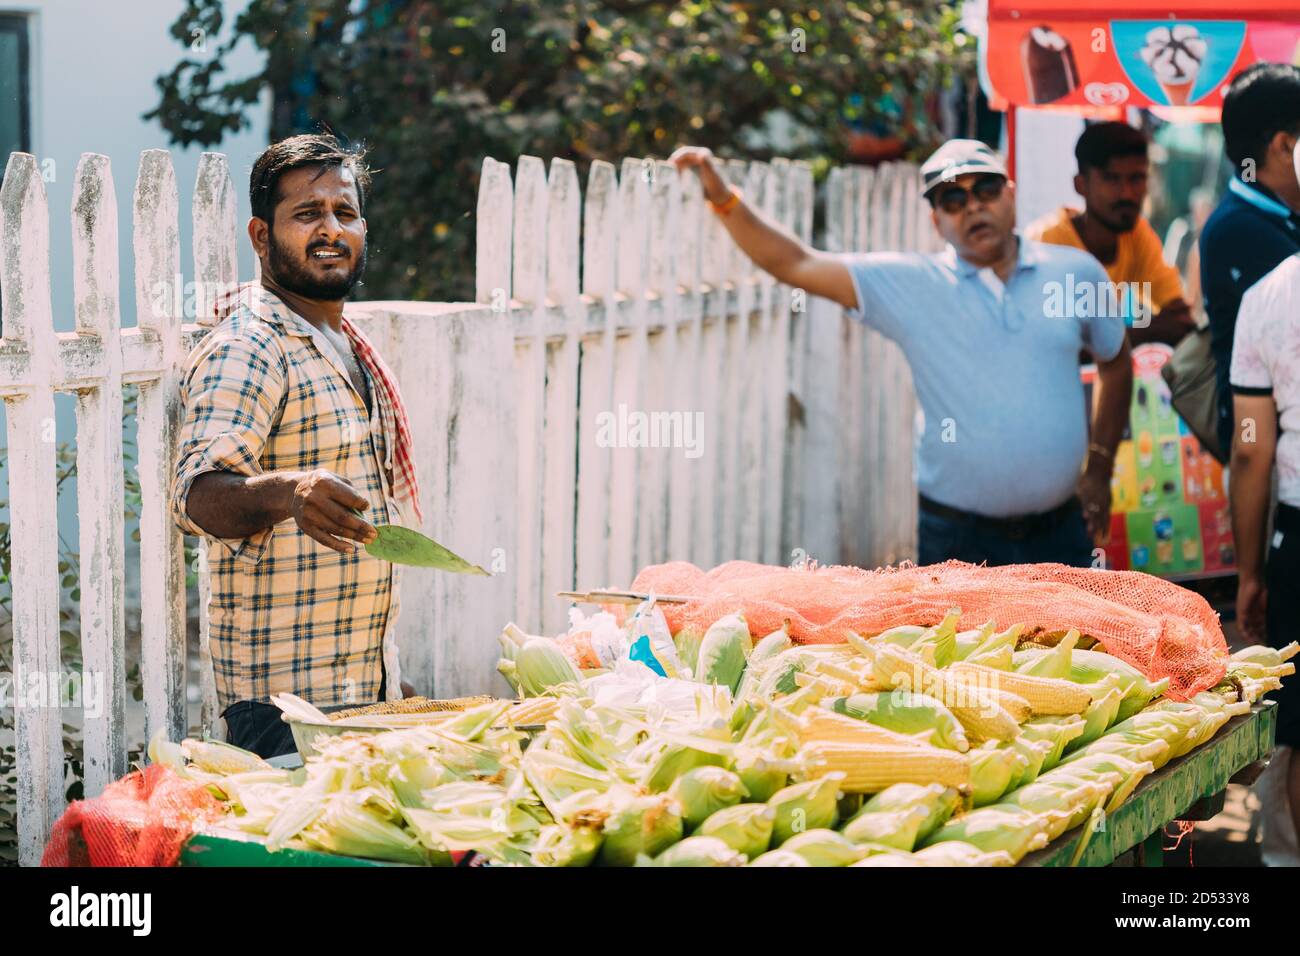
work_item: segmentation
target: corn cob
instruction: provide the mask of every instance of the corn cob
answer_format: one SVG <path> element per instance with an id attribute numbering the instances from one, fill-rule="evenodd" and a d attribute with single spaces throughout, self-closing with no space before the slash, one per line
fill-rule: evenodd
<path id="1" fill-rule="evenodd" d="M 489 703 L 494 699 L 490 695 L 477 696 L 443 700 L 437 700 L 419 696 L 355 707 L 337 711 L 329 715 L 331 720 L 337 720 L 348 717 L 461 711 Z"/>
<path id="2" fill-rule="evenodd" d="M 815 675 L 845 682 L 856 686 L 857 690 L 866 691 L 875 691 L 881 689 L 868 668 L 862 667 L 856 668 L 826 660 L 813 663 L 806 671 Z"/>
<path id="3" fill-rule="evenodd" d="M 925 747 L 929 744 L 918 737 L 902 734 L 874 724 L 817 707 L 809 709 L 800 720 L 798 734 L 802 743 L 841 743 L 884 744 L 894 746 Z"/>
<path id="4" fill-rule="evenodd" d="M 200 770 L 220 774 L 230 774 L 251 771 L 272 769 L 270 765 L 258 755 L 233 745 L 221 741 L 186 738 L 180 745 L 182 755 L 192 764 Z"/>
<path id="5" fill-rule="evenodd" d="M 1005 672 L 975 663 L 961 662 L 948 669 L 953 677 L 963 682 L 970 681 L 1014 694 L 1027 701 L 1034 716 L 1082 714 L 1092 702 L 1092 694 L 1081 685 L 1065 680 Z"/>
<path id="6" fill-rule="evenodd" d="M 872 744 L 837 743 L 810 743 L 801 748 L 797 758 L 806 764 L 808 776 L 815 778 L 839 771 L 846 775 L 839 788 L 845 793 L 877 793 L 897 783 L 938 783 L 967 792 L 970 786 L 970 767 L 965 755 L 935 747 L 907 747 Z"/>
<path id="7" fill-rule="evenodd" d="M 544 724 L 555 716 L 559 703 L 558 698 L 546 697 L 538 697 L 528 699 L 511 707 L 504 716 L 504 721 L 513 726 Z"/>
<path id="8" fill-rule="evenodd" d="M 850 696 L 859 691 L 858 686 L 849 682 L 828 677 L 804 672 L 794 674 L 795 683 L 801 688 L 816 688 L 824 696 L 831 696 L 835 697 Z"/>
<path id="9" fill-rule="evenodd" d="M 945 672 L 934 668 L 906 650 L 888 645 L 874 647 L 873 667 L 876 679 L 890 686 L 913 690 L 937 698 L 949 708 L 972 736 L 984 739 L 1012 739 L 1019 733 L 1019 722 L 1008 712 L 998 694 L 985 688 L 959 682 Z"/>

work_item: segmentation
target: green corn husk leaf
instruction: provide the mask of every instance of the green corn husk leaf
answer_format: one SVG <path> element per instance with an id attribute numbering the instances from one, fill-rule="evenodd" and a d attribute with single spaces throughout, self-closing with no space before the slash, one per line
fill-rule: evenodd
<path id="1" fill-rule="evenodd" d="M 706 632 L 700 646 L 696 679 L 701 683 L 725 686 L 734 693 L 739 686 L 752 646 L 752 640 L 743 614 L 735 613 L 719 619 Z"/>
<path id="2" fill-rule="evenodd" d="M 1007 795 L 999 807 L 1016 807 L 1038 813 L 1053 812 L 1061 815 L 1060 820 L 1048 829 L 1048 839 L 1053 839 L 1087 819 L 1093 808 L 1105 801 L 1115 783 L 1086 782 L 1055 774 L 1046 775 L 1038 780 Z"/>
<path id="3" fill-rule="evenodd" d="M 669 789 L 675 781 L 693 769 L 705 766 L 722 767 L 727 762 L 722 756 L 686 745 L 670 743 L 663 747 L 658 756 L 650 762 L 639 781 L 640 785 L 650 793 L 660 793 Z"/>
<path id="4" fill-rule="evenodd" d="M 789 773 L 771 758 L 760 751 L 742 750 L 737 755 L 733 767 L 748 792 L 751 801 L 764 803 L 789 783 Z"/>
<path id="5" fill-rule="evenodd" d="M 696 674 L 700 647 L 704 637 L 704 632 L 691 626 L 687 626 L 678 631 L 673 637 L 674 643 L 679 657 L 685 667 L 689 669 L 692 674 Z"/>
<path id="6" fill-rule="evenodd" d="M 778 849 L 763 853 L 752 860 L 748 865 L 754 867 L 807 867 L 812 866 L 802 855 L 782 849 Z"/>
<path id="7" fill-rule="evenodd" d="M 767 803 L 777 812 L 773 832 L 773 845 L 778 846 L 799 833 L 821 828 L 834 828 L 837 821 L 837 803 L 840 783 L 843 778 L 843 773 L 830 773 L 819 779 L 790 785 L 777 792 Z"/>
<path id="8" fill-rule="evenodd" d="M 918 807 L 925 809 L 927 815 L 921 820 L 914 840 L 922 840 L 944 823 L 962 807 L 962 798 L 957 790 L 938 784 L 921 785 L 902 783 L 888 787 L 864 803 L 861 811 L 873 813 L 911 810 Z"/>
<path id="9" fill-rule="evenodd" d="M 867 852 L 832 829 L 814 829 L 793 836 L 782 845 L 781 850 L 797 853 L 814 867 L 842 867 L 850 865 L 865 857 Z"/>
<path id="10" fill-rule="evenodd" d="M 871 811 L 864 809 L 845 825 L 841 831 L 845 838 L 855 844 L 870 843 L 902 851 L 911 851 L 919 840 L 922 828 L 930 817 L 930 810 L 921 806 L 913 806 L 906 809 Z"/>
<path id="11" fill-rule="evenodd" d="M 1115 753 L 1093 753 L 1073 759 L 1053 773 L 1069 773 L 1082 780 L 1098 781 L 1113 773 L 1119 773 L 1122 779 L 1115 787 L 1105 807 L 1105 812 L 1109 814 L 1117 810 L 1132 793 L 1145 777 L 1154 772 L 1155 766 L 1151 761 L 1134 761 Z"/>
<path id="12" fill-rule="evenodd" d="M 915 644 L 923 639 L 930 631 L 929 627 L 918 625 L 900 625 L 886 630 L 869 638 L 871 642 L 887 643 L 909 649 Z"/>
<path id="13" fill-rule="evenodd" d="M 638 860 L 637 866 L 664 867 L 735 867 L 745 865 L 746 857 L 721 840 L 710 836 L 691 836 L 667 849 L 652 860 L 643 854 Z"/>
<path id="14" fill-rule="evenodd" d="M 1076 629 L 1072 629 L 1051 649 L 1028 649 L 1016 652 L 1013 656 L 1013 667 L 1016 672 L 1031 676 L 1071 679 L 1071 673 L 1074 649 L 1080 640 L 1080 632 Z"/>
<path id="15" fill-rule="evenodd" d="M 1145 679 L 1128 693 L 1120 705 L 1116 717 L 1116 723 L 1123 722 L 1146 707 L 1154 700 L 1164 695 L 1168 688 L 1170 682 L 1168 677 L 1152 682 Z"/>
<path id="16" fill-rule="evenodd" d="M 514 662 L 514 673 L 525 696 L 540 696 L 550 689 L 565 684 L 580 685 L 582 675 L 556 642 L 545 637 L 530 637 L 517 652 Z"/>
<path id="17" fill-rule="evenodd" d="M 1022 735 L 1011 741 L 999 741 L 996 746 L 1000 749 L 1012 750 L 1024 758 L 1024 763 L 1013 776 L 1008 785 L 1010 791 L 1033 782 L 1043 770 L 1043 764 L 1054 749 L 1053 742 L 1045 740 L 1030 740 Z"/>
<path id="18" fill-rule="evenodd" d="M 1084 731 L 1080 736 L 1068 742 L 1063 753 L 1068 754 L 1100 738 L 1118 719 L 1118 713 L 1124 697 L 1123 692 L 1116 686 L 1100 697 L 1094 699 L 1082 716 L 1085 721 Z"/>
<path id="19" fill-rule="evenodd" d="M 923 653 L 923 648 L 929 646 L 934 648 L 934 667 L 945 667 L 954 660 L 956 651 L 956 628 L 961 616 L 960 609 L 954 609 L 949 611 L 941 622 L 930 629 L 924 637 L 910 648 L 917 653 Z"/>
<path id="20" fill-rule="evenodd" d="M 760 664 L 776 656 L 792 646 L 788 628 L 790 622 L 786 621 L 782 628 L 767 635 L 754 646 L 749 658 L 751 665 Z"/>
<path id="21" fill-rule="evenodd" d="M 594 861 L 601 846 L 602 836 L 598 827 L 588 826 L 573 826 L 566 824 L 554 824 L 542 827 L 531 855 L 536 864 L 547 867 L 587 867 Z"/>
<path id="22" fill-rule="evenodd" d="M 938 867 L 970 867 L 1013 866 L 1015 862 L 1010 854 L 1004 851 L 987 852 L 971 844 L 956 840 L 950 840 L 930 846 L 916 852 L 915 857 L 922 865 Z"/>
<path id="23" fill-rule="evenodd" d="M 256 754 L 225 742 L 187 738 L 179 745 L 181 753 L 193 768 L 211 773 L 228 774 L 260 770 L 274 769 L 271 765 Z"/>
<path id="24" fill-rule="evenodd" d="M 1044 773 L 1056 766 L 1060 761 L 1068 743 L 1083 733 L 1085 722 L 1082 717 L 1075 715 L 1065 717 L 1054 716 L 1033 718 L 1021 725 L 1021 735 L 1030 741 L 1045 740 L 1052 744 L 1052 749 L 1044 759 L 1041 769 Z"/>
<path id="25" fill-rule="evenodd" d="M 1013 668 L 1013 652 L 1010 646 L 1004 645 L 989 651 L 982 651 L 972 654 L 968 659 L 969 663 L 981 665 L 993 669 L 1010 672 Z"/>
<path id="26" fill-rule="evenodd" d="M 717 811 L 702 823 L 695 835 L 712 836 L 720 839 L 735 850 L 752 860 L 764 853 L 770 845 L 776 818 L 776 811 L 766 804 L 746 803 Z"/>
<path id="27" fill-rule="evenodd" d="M 613 803 L 602 828 L 603 840 L 598 857 L 600 865 L 617 866 L 633 866 L 641 854 L 653 857 L 682 839 L 684 832 L 682 819 L 673 800 L 666 795 L 625 796 Z"/>
<path id="28" fill-rule="evenodd" d="M 301 832 L 300 839 L 310 848 L 334 854 L 418 865 L 451 865 L 449 854 L 429 851 L 410 833 L 344 795 L 330 800 L 324 812 L 308 827 Z"/>
<path id="29" fill-rule="evenodd" d="M 688 831 L 695 829 L 717 810 L 736 805 L 750 795 L 738 774 L 718 766 L 701 766 L 686 772 L 673 783 L 668 792 L 680 804 L 684 825 Z"/>
<path id="30" fill-rule="evenodd" d="M 951 820 L 924 841 L 923 846 L 927 847 L 951 840 L 957 840 L 972 844 L 984 852 L 1006 851 L 1016 863 L 1029 852 L 1045 846 L 1048 841 L 1048 827 L 1051 821 L 1040 814 L 1017 808 L 998 806 L 978 809 Z"/>
<path id="31" fill-rule="evenodd" d="M 980 650 L 988 639 L 994 635 L 995 623 L 991 620 L 979 628 L 958 632 L 954 638 L 954 660 L 960 661 L 965 660 L 972 654 Z"/>
<path id="32" fill-rule="evenodd" d="M 835 700 L 831 708 L 836 712 L 857 718 L 899 733 L 913 735 L 929 732 L 928 742 L 935 746 L 964 752 L 970 747 L 964 729 L 954 714 L 940 701 L 927 695 L 907 691 L 896 690 L 888 692 L 856 694 Z"/>
<path id="33" fill-rule="evenodd" d="M 972 805 L 977 808 L 997 802 L 1009 789 L 1013 779 L 1018 779 L 1029 766 L 1029 760 L 1013 749 L 1003 749 L 987 745 L 967 753 L 971 766 Z"/>

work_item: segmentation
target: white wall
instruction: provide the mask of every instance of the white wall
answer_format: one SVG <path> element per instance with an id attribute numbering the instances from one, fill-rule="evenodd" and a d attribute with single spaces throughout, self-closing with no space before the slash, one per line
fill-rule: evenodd
<path id="1" fill-rule="evenodd" d="M 132 195 L 141 151 L 151 148 L 171 148 L 183 213 L 179 226 L 183 271 L 190 274 L 192 225 L 187 215 L 200 157 L 205 148 L 228 154 L 239 200 L 238 220 L 242 225 L 250 217 L 246 180 L 254 160 L 267 144 L 270 100 L 248 109 L 251 128 L 209 147 L 174 148 L 157 122 L 140 118 L 160 101 L 154 78 L 171 70 L 185 55 L 199 60 L 203 54 L 189 52 L 168 31 L 185 4 L 180 0 L 0 0 L 0 12 L 30 14 L 32 151 L 40 164 L 52 161 L 53 180 L 45 182 L 50 212 L 51 295 L 56 331 L 73 331 L 71 204 L 76 168 L 82 152 L 102 153 L 111 159 L 118 206 L 121 318 L 124 327 L 136 326 L 132 252 Z M 261 55 L 246 41 L 227 60 L 227 78 L 241 78 L 259 69 Z M 66 485 L 60 503 L 60 526 L 67 541 L 77 541 L 76 506 Z M 59 441 L 73 441 L 76 431 L 70 403 L 63 401 L 57 416 Z M 240 276 L 252 275 L 252 250 L 245 237 L 239 245 Z M 227 26 L 247 5 L 247 0 L 226 0 L 225 10 Z M 209 37 L 208 50 L 218 45 Z"/>
<path id="2" fill-rule="evenodd" d="M 1017 223 L 1022 227 L 1063 205 L 1082 206 L 1082 201 L 1073 188 L 1072 181 L 1077 166 L 1074 156 L 1074 146 L 1084 127 L 1083 119 L 1075 115 L 1044 110 L 1018 109 L 1016 135 L 1017 151 L 1015 177 L 1017 184 Z"/>

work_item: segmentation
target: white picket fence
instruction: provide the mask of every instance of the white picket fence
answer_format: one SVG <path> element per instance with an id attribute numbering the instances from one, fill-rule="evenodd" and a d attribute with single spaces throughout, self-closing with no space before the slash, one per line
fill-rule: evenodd
<path id="1" fill-rule="evenodd" d="M 426 518 L 423 530 L 498 573 L 486 580 L 403 569 L 399 630 L 404 676 L 425 693 L 501 692 L 495 636 L 509 617 L 536 633 L 564 628 L 567 608 L 555 590 L 629 584 L 639 567 L 675 558 L 709 567 L 725 560 L 891 563 L 913 555 L 915 504 L 910 452 L 914 407 L 907 370 L 896 349 L 822 299 L 808 299 L 755 269 L 703 204 L 697 179 L 654 159 L 592 164 L 584 196 L 572 162 L 524 156 L 515 168 L 485 158 L 477 204 L 477 303 L 373 302 L 348 307 L 394 367 L 410 411 Z M 189 280 L 201 293 L 197 310 L 236 279 L 236 200 L 224 155 L 204 153 L 192 201 L 194 262 L 188 279 L 180 277 L 177 185 L 167 150 L 142 153 L 133 200 L 137 326 L 122 329 L 118 303 L 117 207 L 109 160 L 86 153 L 78 166 L 73 208 L 76 332 L 55 334 L 50 301 L 48 208 L 39 168 L 30 154 L 11 154 L 0 194 L 4 338 L 0 339 L 0 394 L 7 407 L 16 685 L 60 673 L 53 394 L 76 393 L 81 567 L 81 638 L 85 673 L 102 675 L 107 705 L 84 721 L 86 794 L 93 795 L 127 770 L 125 733 L 121 386 L 139 385 L 140 571 L 145 734 L 186 735 L 186 597 L 182 537 L 169 519 L 165 501 L 180 415 L 177 386 L 188 352 L 208 326 L 183 320 Z M 828 183 L 827 240 L 835 251 L 934 247 L 910 165 L 834 170 Z M 65 806 L 60 708 L 16 707 L 21 862 L 37 863 L 50 828 Z M 770 164 L 727 161 L 725 172 L 764 213 L 808 243 L 812 236 L 814 189 L 808 166 L 779 159 Z M 672 433 L 676 447 L 641 447 L 621 429 L 639 416 L 700 431 Z M 202 725 L 219 733 L 205 622 L 201 612 Z M 199 602 L 209 597 L 205 549 L 200 547 Z"/>

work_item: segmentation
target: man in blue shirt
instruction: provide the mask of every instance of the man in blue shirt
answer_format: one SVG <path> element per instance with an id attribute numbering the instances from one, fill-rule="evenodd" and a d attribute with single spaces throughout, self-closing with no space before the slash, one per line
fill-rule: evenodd
<path id="1" fill-rule="evenodd" d="M 1132 376 L 1121 301 L 1098 261 L 1082 250 L 1033 242 L 1015 232 L 1015 190 L 999 157 L 980 141 L 950 140 L 921 167 L 923 189 L 932 206 L 932 222 L 949 245 L 941 254 L 895 253 L 832 254 L 811 249 L 743 203 L 717 174 L 709 150 L 683 146 L 670 157 L 679 169 L 696 168 L 707 199 L 741 249 L 780 282 L 841 303 L 852 315 L 899 343 L 910 364 L 926 426 L 917 452 L 917 481 L 920 494 L 919 563 L 927 564 L 951 558 L 993 564 L 1053 561 L 1082 567 L 1093 563 L 1093 545 L 1108 530 L 1111 469 L 1130 403 Z M 1100 364 L 1091 441 L 1078 359 L 1081 348 L 1090 351 Z"/>
<path id="2" fill-rule="evenodd" d="M 1217 379 L 1219 444 L 1226 451 L 1232 448 L 1232 398 L 1229 375 L 1237 314 L 1244 292 L 1300 247 L 1300 187 L 1292 158 L 1300 132 L 1300 68 L 1285 64 L 1256 64 L 1236 76 L 1223 100 L 1222 119 L 1225 151 L 1237 174 L 1228 183 L 1228 191 L 1204 227 L 1199 240 L 1201 283 L 1210 332 Z"/>

